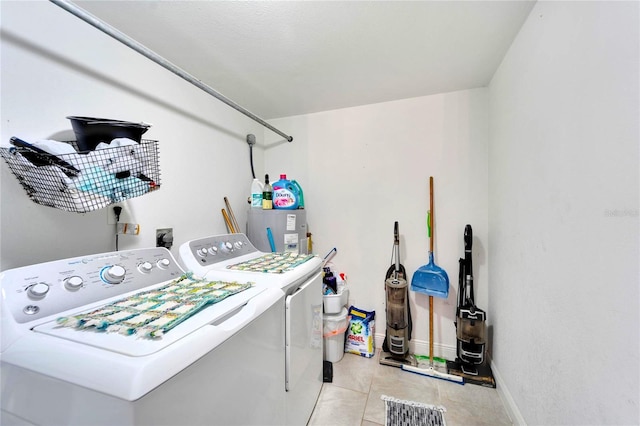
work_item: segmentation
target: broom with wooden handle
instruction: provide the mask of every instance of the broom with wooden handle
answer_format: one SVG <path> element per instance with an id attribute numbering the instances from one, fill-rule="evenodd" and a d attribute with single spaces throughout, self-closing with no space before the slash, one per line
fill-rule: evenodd
<path id="1" fill-rule="evenodd" d="M 464 379 L 458 376 L 452 375 L 434 368 L 433 343 L 433 296 L 447 299 L 448 295 L 449 280 L 446 271 L 434 264 L 434 228 L 433 224 L 434 212 L 434 200 L 433 177 L 430 177 L 430 209 L 427 215 L 427 226 L 430 243 L 429 256 L 429 263 L 420 267 L 413 275 L 411 285 L 411 290 L 415 292 L 426 293 L 429 297 L 429 368 L 424 368 L 413 366 L 402 365 L 403 370 L 427 376 L 433 377 L 458 383 L 464 384 Z"/>

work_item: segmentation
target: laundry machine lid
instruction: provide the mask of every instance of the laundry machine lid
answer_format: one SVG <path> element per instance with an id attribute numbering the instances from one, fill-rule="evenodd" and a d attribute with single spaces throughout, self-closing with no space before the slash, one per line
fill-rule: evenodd
<path id="1" fill-rule="evenodd" d="M 204 308 L 158 338 L 150 338 L 99 331 L 92 329 L 79 329 L 62 326 L 55 320 L 44 323 L 33 328 L 33 332 L 73 342 L 78 344 L 101 349 L 123 355 L 134 357 L 141 357 L 153 354 L 177 342 L 181 339 L 208 325 L 217 325 L 223 323 L 226 319 L 230 318 L 252 299 L 268 289 L 263 286 L 254 286 L 250 288 Z"/>
<path id="2" fill-rule="evenodd" d="M 2 363 L 13 368 L 20 368 L 130 401 L 135 401 L 222 345 L 265 312 L 282 303 L 284 296 L 282 291 L 258 285 L 207 308 L 172 329 L 160 339 L 151 341 L 133 336 L 125 336 L 92 331 L 61 328 L 51 322 L 39 325 L 23 336 L 2 353 Z"/>
<path id="3" fill-rule="evenodd" d="M 265 253 L 259 252 L 255 252 L 248 256 L 244 256 L 233 261 L 201 267 L 197 272 L 201 276 L 207 279 L 218 280 L 228 280 L 249 281 L 256 282 L 271 287 L 279 288 L 286 292 L 291 288 L 294 288 L 305 282 L 321 270 L 322 260 L 316 256 L 312 256 L 302 263 L 290 270 L 279 273 L 266 272 L 247 269 L 233 269 L 231 266 L 250 260 L 255 260 L 265 255 Z"/>

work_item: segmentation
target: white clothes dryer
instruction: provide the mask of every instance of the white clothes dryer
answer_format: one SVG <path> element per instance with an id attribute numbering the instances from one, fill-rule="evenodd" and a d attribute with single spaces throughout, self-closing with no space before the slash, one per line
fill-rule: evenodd
<path id="1" fill-rule="evenodd" d="M 235 233 L 206 237 L 190 241 L 180 246 L 180 258 L 186 268 L 198 275 L 211 279 L 252 281 L 272 289 L 279 289 L 284 297 L 282 304 L 285 313 L 277 324 L 284 333 L 280 344 L 284 351 L 283 363 L 285 367 L 282 392 L 285 396 L 285 424 L 291 426 L 305 425 L 309 420 L 320 392 L 323 380 L 322 297 L 322 261 L 318 256 L 289 253 L 267 253 L 257 250 L 243 233 Z"/>

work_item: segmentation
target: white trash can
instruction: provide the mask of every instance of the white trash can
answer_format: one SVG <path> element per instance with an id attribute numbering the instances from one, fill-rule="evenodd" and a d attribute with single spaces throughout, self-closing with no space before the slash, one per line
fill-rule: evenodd
<path id="1" fill-rule="evenodd" d="M 339 314 L 323 314 L 324 360 L 331 362 L 337 362 L 341 360 L 344 354 L 345 338 L 346 331 L 349 323 L 348 312 L 344 306 Z"/>

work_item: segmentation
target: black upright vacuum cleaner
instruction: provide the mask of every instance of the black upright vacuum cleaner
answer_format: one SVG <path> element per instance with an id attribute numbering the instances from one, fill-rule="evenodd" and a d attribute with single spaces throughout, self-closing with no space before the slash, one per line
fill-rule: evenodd
<path id="1" fill-rule="evenodd" d="M 393 366 L 399 368 L 403 365 L 417 365 L 415 357 L 409 353 L 409 343 L 412 331 L 412 323 L 409 302 L 405 268 L 399 261 L 399 238 L 398 221 L 394 225 L 394 242 L 392 260 L 392 265 L 388 268 L 385 278 L 386 308 L 386 320 L 385 337 L 379 357 L 380 364 Z"/>
<path id="2" fill-rule="evenodd" d="M 457 357 L 455 361 L 447 361 L 448 373 L 463 377 L 465 382 L 495 388 L 496 384 L 489 364 L 486 359 L 486 312 L 476 306 L 474 298 L 473 268 L 472 261 L 472 247 L 473 235 L 471 225 L 466 224 L 464 232 L 465 257 L 460 259 L 458 299 L 455 322 L 457 339 Z"/>

